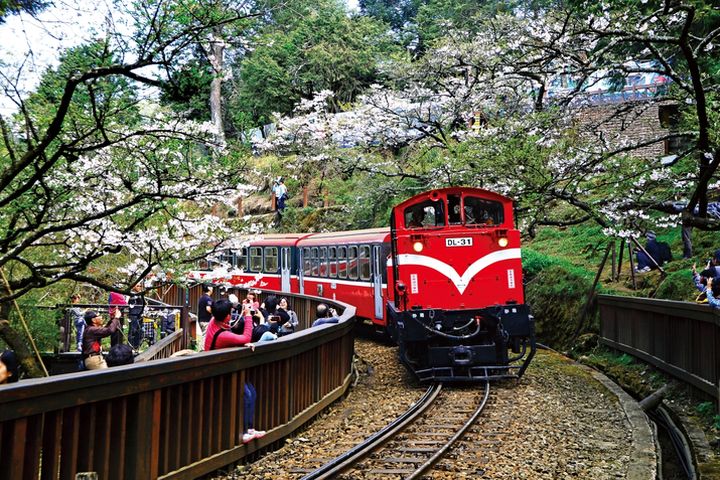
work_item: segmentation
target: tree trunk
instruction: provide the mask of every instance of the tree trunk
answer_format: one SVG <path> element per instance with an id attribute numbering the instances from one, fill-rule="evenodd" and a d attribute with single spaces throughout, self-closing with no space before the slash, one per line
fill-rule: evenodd
<path id="1" fill-rule="evenodd" d="M 14 350 L 20 361 L 27 377 L 36 378 L 44 377 L 44 373 L 42 368 L 39 364 L 37 358 L 28 347 L 24 337 L 11 326 L 7 320 L 0 319 L 0 338 L 13 350 Z"/>
<path id="2" fill-rule="evenodd" d="M 213 69 L 213 79 L 211 83 L 210 100 L 211 120 L 218 133 L 219 140 L 224 141 L 224 127 L 222 107 L 222 85 L 224 73 L 224 55 L 225 43 L 223 40 L 221 27 L 217 27 L 213 32 L 211 40 L 209 60 Z"/>

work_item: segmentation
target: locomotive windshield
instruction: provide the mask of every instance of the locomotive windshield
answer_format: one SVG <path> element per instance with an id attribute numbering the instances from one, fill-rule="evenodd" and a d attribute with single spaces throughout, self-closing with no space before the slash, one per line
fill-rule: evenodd
<path id="1" fill-rule="evenodd" d="M 465 225 L 501 225 L 504 221 L 504 213 L 503 204 L 499 202 L 471 196 L 465 196 L 464 201 Z"/>
<path id="2" fill-rule="evenodd" d="M 403 213 L 404 217 L 405 228 L 414 228 L 437 227 L 445 225 L 445 217 L 443 207 L 444 203 L 441 201 L 435 201 L 429 200 L 406 208 Z"/>

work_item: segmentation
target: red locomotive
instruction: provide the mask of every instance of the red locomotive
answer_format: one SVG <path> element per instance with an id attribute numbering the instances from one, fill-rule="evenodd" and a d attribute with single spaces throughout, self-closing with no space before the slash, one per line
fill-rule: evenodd
<path id="1" fill-rule="evenodd" d="M 358 316 L 368 319 L 385 330 L 399 345 L 401 359 L 421 380 L 464 381 L 493 378 L 520 378 L 535 353 L 534 323 L 524 299 L 519 231 L 513 225 L 513 202 L 508 198 L 482 189 L 455 187 L 428 191 L 410 198 L 393 209 L 389 228 L 314 234 L 267 235 L 239 251 L 226 254 L 222 260 L 236 268 L 225 280 L 236 286 L 302 293 L 340 300 L 356 306 Z"/>

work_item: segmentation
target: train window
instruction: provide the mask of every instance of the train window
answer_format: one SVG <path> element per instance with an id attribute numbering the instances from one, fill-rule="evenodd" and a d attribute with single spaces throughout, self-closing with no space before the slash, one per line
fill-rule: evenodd
<path id="1" fill-rule="evenodd" d="M 219 261 L 222 264 L 231 265 L 229 266 L 233 267 L 236 265 L 235 254 L 230 250 L 225 250 L 220 254 Z"/>
<path id="2" fill-rule="evenodd" d="M 329 267 L 328 276 L 331 278 L 337 278 L 337 248 L 333 246 L 328 247 L 328 269 Z"/>
<path id="3" fill-rule="evenodd" d="M 318 270 L 319 276 L 326 277 L 328 276 L 327 253 L 327 247 L 319 247 L 319 268 Z"/>
<path id="4" fill-rule="evenodd" d="M 354 280 L 358 279 L 358 273 L 357 269 L 358 263 L 358 250 L 356 246 L 352 246 L 348 248 L 347 274 L 348 278 Z"/>
<path id="5" fill-rule="evenodd" d="M 444 204 L 442 201 L 435 201 L 429 200 L 418 204 L 407 207 L 403 213 L 405 226 L 407 228 L 421 228 L 443 226 L 445 225 Z"/>
<path id="6" fill-rule="evenodd" d="M 370 280 L 370 246 L 364 245 L 359 247 L 359 258 L 358 262 L 359 266 L 359 275 L 361 280 Z"/>
<path id="7" fill-rule="evenodd" d="M 472 196 L 465 196 L 464 203 L 465 221 L 466 225 L 499 225 L 504 223 L 504 211 L 503 204 L 500 202 Z"/>
<path id="8" fill-rule="evenodd" d="M 461 203 L 461 195 L 457 194 L 450 194 L 447 196 L 448 206 L 448 223 L 452 225 L 453 224 L 462 224 Z"/>
<path id="9" fill-rule="evenodd" d="M 268 273 L 276 273 L 278 270 L 278 251 L 277 247 L 265 247 L 264 252 L 265 256 L 264 263 L 264 271 Z"/>
<path id="10" fill-rule="evenodd" d="M 245 270 L 247 269 L 248 249 L 247 247 L 241 249 L 241 250 L 238 254 L 237 252 L 236 261 L 236 266 L 238 269 Z"/>
<path id="11" fill-rule="evenodd" d="M 262 271 L 263 264 L 262 253 L 262 247 L 250 247 L 249 251 L 250 255 L 250 270 L 256 272 Z"/>
<path id="12" fill-rule="evenodd" d="M 338 278 L 343 279 L 347 278 L 347 247 L 343 246 L 338 247 Z"/>
<path id="13" fill-rule="evenodd" d="M 303 250 L 303 269 L 304 275 L 308 275 L 309 276 L 311 272 L 311 249 L 308 247 L 304 247 Z"/>
<path id="14" fill-rule="evenodd" d="M 310 275 L 315 277 L 319 276 L 318 274 L 319 270 L 318 251 L 318 247 L 313 247 L 311 250 L 311 271 Z"/>

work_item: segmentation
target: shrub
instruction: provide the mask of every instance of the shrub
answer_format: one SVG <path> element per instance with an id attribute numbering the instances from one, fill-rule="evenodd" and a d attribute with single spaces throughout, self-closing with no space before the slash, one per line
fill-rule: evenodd
<path id="1" fill-rule="evenodd" d="M 592 281 L 572 268 L 556 264 L 540 270 L 527 286 L 526 294 L 528 302 L 536 319 L 536 333 L 539 340 L 548 344 L 554 348 L 563 350 L 569 348 L 583 310 Z M 597 315 L 596 308 L 592 305 L 585 318 L 586 325 L 597 325 Z"/>

